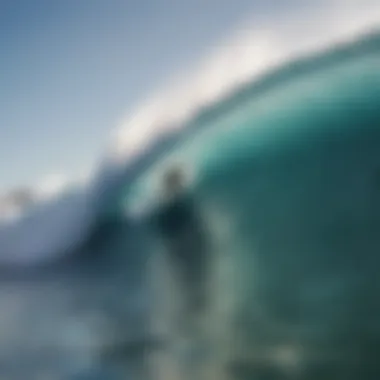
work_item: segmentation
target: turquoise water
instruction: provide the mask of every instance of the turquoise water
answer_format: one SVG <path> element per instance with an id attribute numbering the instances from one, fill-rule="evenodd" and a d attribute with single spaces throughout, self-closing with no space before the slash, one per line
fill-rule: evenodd
<path id="1" fill-rule="evenodd" d="M 346 129 L 346 118 L 350 119 L 352 113 L 343 112 L 347 106 L 352 105 L 360 109 L 362 103 L 366 107 L 376 107 L 378 92 L 378 52 L 380 44 L 380 38 L 377 34 L 355 45 L 332 51 L 303 61 L 297 61 L 267 75 L 261 81 L 256 81 L 212 107 L 189 123 L 182 138 L 168 154 L 154 164 L 137 184 L 140 192 L 144 192 L 144 180 L 150 184 L 151 177 L 162 174 L 160 169 L 172 161 L 184 164 L 197 172 L 197 177 L 210 175 L 215 166 L 222 167 L 227 163 L 248 154 L 262 150 L 267 151 L 270 147 L 283 145 L 287 142 L 293 143 L 303 139 L 306 133 L 311 141 L 315 133 L 322 134 L 325 128 L 333 132 L 337 129 Z"/>
<path id="2" fill-rule="evenodd" d="M 331 60 L 312 69 L 293 72 L 291 78 L 274 84 L 263 93 L 252 96 L 224 111 L 220 109 L 206 122 L 197 120 L 191 127 L 197 131 L 154 166 L 141 180 L 138 196 L 149 199 L 154 188 L 150 186 L 170 163 L 185 163 L 195 175 L 193 190 L 203 207 L 216 247 L 215 266 L 226 273 L 214 289 L 214 296 L 226 304 L 224 314 L 215 314 L 214 318 L 224 318 L 224 333 L 237 347 L 227 361 L 238 362 L 244 379 L 281 379 L 285 378 L 322 379 L 368 378 L 375 379 L 380 375 L 380 369 L 375 360 L 380 352 L 380 303 L 378 299 L 380 288 L 377 270 L 380 260 L 380 190 L 379 186 L 380 164 L 380 46 L 378 37 L 368 50 L 352 49 L 350 58 Z M 279 363 L 276 352 L 285 348 L 292 358 Z M 263 352 L 268 352 L 268 358 L 262 359 Z"/>

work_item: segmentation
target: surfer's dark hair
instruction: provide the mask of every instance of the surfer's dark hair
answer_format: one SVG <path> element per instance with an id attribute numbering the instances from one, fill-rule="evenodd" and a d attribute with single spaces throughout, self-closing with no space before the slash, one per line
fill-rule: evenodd
<path id="1" fill-rule="evenodd" d="M 185 182 L 185 177 L 186 177 L 185 173 L 183 169 L 180 165 L 174 165 L 176 166 L 171 166 L 164 174 L 163 179 L 163 183 L 165 187 L 176 185 L 174 186 L 181 185 Z"/>

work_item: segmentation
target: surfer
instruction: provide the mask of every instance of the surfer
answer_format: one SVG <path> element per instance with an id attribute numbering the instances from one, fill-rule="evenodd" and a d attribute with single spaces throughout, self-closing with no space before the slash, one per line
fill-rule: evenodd
<path id="1" fill-rule="evenodd" d="M 206 230 L 194 197 L 185 187 L 185 178 L 181 168 L 174 167 L 164 175 L 162 184 L 164 198 L 152 218 L 153 228 L 164 245 L 168 259 L 178 276 L 183 288 L 184 312 L 184 319 L 197 315 L 206 309 L 207 301 L 208 253 L 208 246 Z"/>

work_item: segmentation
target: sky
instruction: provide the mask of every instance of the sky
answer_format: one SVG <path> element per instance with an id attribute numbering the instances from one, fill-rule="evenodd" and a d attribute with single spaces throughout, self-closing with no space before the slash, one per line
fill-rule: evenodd
<path id="1" fill-rule="evenodd" d="M 208 48 L 219 41 L 239 24 L 246 14 L 257 11 L 270 13 L 283 2 L 240 0 L 236 1 L 214 0 L 171 1 L 166 0 L 0 0 L 0 155 L 0 189 L 28 184 L 57 172 L 79 175 L 87 170 L 102 154 L 110 130 L 151 91 L 162 86 L 177 71 L 191 65 L 208 52 Z"/>
<path id="2" fill-rule="evenodd" d="M 346 4 L 376 2 L 370 0 L 235 0 L 7 0 L 0 1 L 0 191 L 39 182 L 55 187 L 62 181 L 60 174 L 76 177 L 84 174 L 102 158 L 111 131 L 134 111 L 151 94 L 166 86 L 171 79 L 180 73 L 190 72 L 194 65 L 209 54 L 210 50 L 229 36 L 249 19 L 251 23 L 267 20 L 274 25 L 278 15 L 289 11 L 326 6 L 333 2 Z M 339 25 L 342 20 L 335 22 L 335 14 L 333 24 Z"/>

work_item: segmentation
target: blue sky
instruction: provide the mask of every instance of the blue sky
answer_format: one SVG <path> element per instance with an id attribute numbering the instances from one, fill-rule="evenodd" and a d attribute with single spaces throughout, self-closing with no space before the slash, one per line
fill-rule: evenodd
<path id="1" fill-rule="evenodd" d="M 271 14 L 280 2 L 241 0 L 193 0 L 189 1 L 143 0 L 1 0 L 0 5 L 0 152 L 2 163 L 0 167 L 0 189 L 31 183 L 57 171 L 75 175 L 91 166 L 102 154 L 110 130 L 151 91 L 165 85 L 165 81 L 178 71 L 191 65 L 207 53 L 207 49 L 228 34 L 250 13 L 258 12 Z"/>

